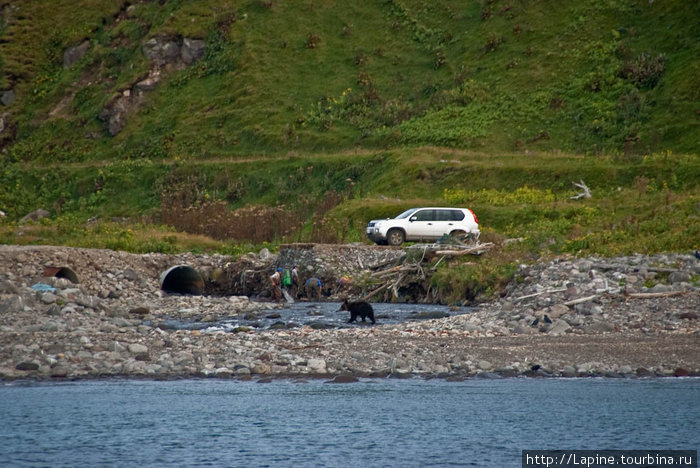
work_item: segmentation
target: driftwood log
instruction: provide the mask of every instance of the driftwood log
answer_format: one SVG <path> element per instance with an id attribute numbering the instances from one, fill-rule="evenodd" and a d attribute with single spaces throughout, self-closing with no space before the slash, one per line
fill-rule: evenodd
<path id="1" fill-rule="evenodd" d="M 367 301 L 383 292 L 384 300 L 395 299 L 399 297 L 399 290 L 403 288 L 410 288 L 417 285 L 429 290 L 429 286 L 425 287 L 431 274 L 444 259 L 469 255 L 479 255 L 494 247 L 494 243 L 486 243 L 482 244 L 476 243 L 466 244 L 456 240 L 452 240 L 448 243 L 418 244 L 406 248 L 412 255 L 406 256 L 414 260 L 405 260 L 402 264 L 386 267 L 386 265 L 372 272 L 370 276 L 376 287 L 361 298 Z"/>
<path id="2" fill-rule="evenodd" d="M 678 296 L 688 294 L 687 292 L 683 291 L 673 291 L 669 292 L 647 293 L 628 293 L 624 296 L 629 299 L 641 299 L 660 298 Z"/>
<path id="3" fill-rule="evenodd" d="M 590 190 L 586 185 L 583 180 L 579 180 L 581 181 L 579 183 L 573 182 L 573 185 L 582 190 L 583 191 L 574 196 L 570 197 L 570 199 L 591 198 L 592 196 Z"/>

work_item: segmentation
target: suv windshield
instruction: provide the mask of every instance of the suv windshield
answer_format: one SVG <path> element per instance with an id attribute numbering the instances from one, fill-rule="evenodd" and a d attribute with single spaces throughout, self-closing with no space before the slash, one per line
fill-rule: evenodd
<path id="1" fill-rule="evenodd" d="M 404 219 L 408 217 L 417 210 L 417 208 L 414 208 L 407 210 L 394 218 L 396 219 Z"/>

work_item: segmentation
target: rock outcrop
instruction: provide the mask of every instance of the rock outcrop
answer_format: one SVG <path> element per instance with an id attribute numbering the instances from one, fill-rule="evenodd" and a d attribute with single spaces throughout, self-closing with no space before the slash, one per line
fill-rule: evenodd
<path id="1" fill-rule="evenodd" d="M 76 46 L 69 47 L 64 51 L 63 58 L 63 64 L 64 68 L 69 68 L 75 63 L 83 58 L 87 52 L 91 43 L 87 40 Z"/>
<path id="2" fill-rule="evenodd" d="M 10 106 L 15 101 L 16 97 L 14 90 L 10 89 L 0 92 L 0 102 L 4 106 Z"/>
<path id="3" fill-rule="evenodd" d="M 181 69 L 191 65 L 204 56 L 206 45 L 204 40 L 178 37 L 174 38 L 166 37 L 156 37 L 148 40 L 142 47 L 142 52 L 150 60 L 150 69 L 148 75 L 140 78 L 128 88 L 114 94 L 105 105 L 99 117 L 105 124 L 107 131 L 113 136 L 117 135 L 126 125 L 128 115 L 138 110 L 142 104 L 145 94 L 155 89 L 165 71 L 173 69 Z"/>
<path id="4" fill-rule="evenodd" d="M 153 68 L 162 68 L 168 65 L 180 65 L 189 66 L 204 56 L 206 46 L 205 41 L 198 39 L 158 37 L 149 39 L 143 46 L 142 50 L 144 54 L 150 61 Z"/>

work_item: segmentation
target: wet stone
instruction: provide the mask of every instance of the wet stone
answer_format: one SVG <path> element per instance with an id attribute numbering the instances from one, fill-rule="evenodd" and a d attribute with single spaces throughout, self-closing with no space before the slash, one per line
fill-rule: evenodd
<path id="1" fill-rule="evenodd" d="M 26 362 L 20 362 L 14 367 L 18 370 L 23 371 L 35 371 L 39 370 L 39 364 L 34 362 L 28 362 L 24 361 Z"/>

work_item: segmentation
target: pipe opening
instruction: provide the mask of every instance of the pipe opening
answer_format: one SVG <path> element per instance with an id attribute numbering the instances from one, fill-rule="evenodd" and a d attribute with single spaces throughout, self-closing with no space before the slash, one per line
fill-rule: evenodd
<path id="1" fill-rule="evenodd" d="M 161 274 L 160 279 L 160 285 L 162 290 L 169 293 L 200 295 L 204 292 L 204 280 L 197 270 L 187 265 L 178 265 L 170 268 Z"/>
<path id="2" fill-rule="evenodd" d="M 45 267 L 43 271 L 43 276 L 48 277 L 64 278 L 76 284 L 80 282 L 78 276 L 71 268 L 63 266 L 65 267 Z"/>

